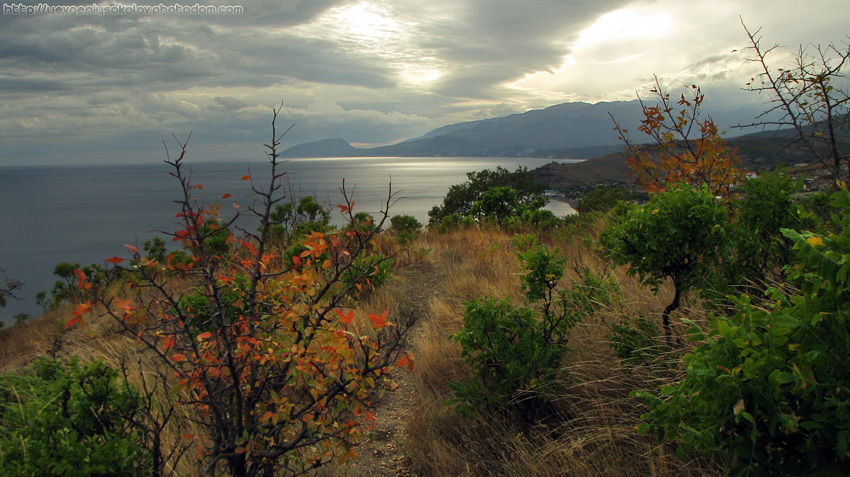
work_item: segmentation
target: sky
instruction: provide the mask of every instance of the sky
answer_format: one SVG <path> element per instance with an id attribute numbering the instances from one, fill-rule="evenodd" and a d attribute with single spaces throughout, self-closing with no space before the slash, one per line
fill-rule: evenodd
<path id="1" fill-rule="evenodd" d="M 740 20 L 753 30 L 761 28 L 764 46 L 781 45 L 770 58 L 781 68 L 801 44 L 847 44 L 850 20 L 847 0 L 687 0 L 624 1 L 620 0 L 235 0 L 204 2 L 200 4 L 243 6 L 242 15 L 16 15 L 5 8 L 0 17 L 0 165 L 115 163 L 163 160 L 163 140 L 185 139 L 191 131 L 190 153 L 193 160 L 263 159 L 262 141 L 269 142 L 272 108 L 281 105 L 280 126 L 296 125 L 284 140 L 284 147 L 337 136 L 362 147 L 390 144 L 418 136 L 445 124 L 508 115 L 570 101 L 596 102 L 634 99 L 637 91 L 646 95 L 655 74 L 669 87 L 698 83 L 714 108 L 763 108 L 767 98 L 739 91 L 756 71 L 746 60 L 748 41 Z M 92 5 L 61 0 L 47 5 Z M 138 0 L 135 5 L 158 5 L 162 2 Z"/>

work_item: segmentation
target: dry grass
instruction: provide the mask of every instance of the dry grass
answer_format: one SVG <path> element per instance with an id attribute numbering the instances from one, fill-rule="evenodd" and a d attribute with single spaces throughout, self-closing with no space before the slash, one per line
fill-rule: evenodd
<path id="1" fill-rule="evenodd" d="M 561 285 L 566 285 L 586 268 L 612 274 L 619 280 L 625 300 L 621 303 L 604 309 L 574 329 L 571 341 L 573 349 L 564 360 L 546 418 L 533 422 L 518 422 L 507 415 L 489 415 L 472 418 L 460 417 L 447 403 L 453 396 L 448 384 L 472 376 L 456 342 L 447 339 L 462 328 L 464 303 L 477 297 L 511 297 L 517 303 L 523 302 L 520 286 L 521 269 L 510 235 L 498 230 L 469 229 L 442 234 L 428 233 L 415 242 L 409 251 L 401 250 L 390 237 L 381 237 L 376 250 L 394 257 L 396 270 L 415 276 L 414 280 L 390 280 L 383 288 L 367 293 L 354 310 L 357 332 L 370 333 L 368 313 L 382 313 L 387 307 L 394 322 L 419 318 L 411 343 L 416 359 L 416 370 L 408 381 L 416 397 L 403 444 L 417 474 L 425 476 L 501 475 L 522 476 L 605 475 L 709 475 L 719 473 L 709 462 L 679 460 L 671 448 L 633 431 L 644 409 L 628 392 L 675 379 L 679 371 L 656 372 L 639 368 L 629 375 L 622 370 L 607 340 L 613 324 L 623 316 L 657 316 L 672 295 L 670 288 L 662 288 L 657 297 L 618 269 L 611 269 L 593 253 L 593 239 L 602 227 L 597 223 L 580 234 L 540 238 L 542 242 L 561 249 L 570 259 L 568 273 Z M 127 362 L 131 381 L 138 386 L 152 385 L 154 362 L 128 337 L 107 319 L 89 320 L 87 327 L 65 331 L 59 323 L 66 321 L 71 310 L 63 309 L 0 332 L 0 373 L 19 369 L 40 355 L 53 355 L 65 359 L 75 355 L 85 362 L 101 358 L 114 367 Z M 184 434 L 203 434 L 189 419 L 188 407 L 163 433 L 168 446 L 175 446 Z M 193 454 L 184 458 L 176 473 L 189 476 L 197 472 Z M 699 303 L 691 303 L 680 314 L 699 321 L 706 315 Z"/>
<path id="2" fill-rule="evenodd" d="M 575 328 L 571 338 L 572 350 L 565 359 L 546 419 L 531 423 L 518 422 L 506 415 L 487 415 L 470 418 L 459 417 L 445 402 L 454 397 L 447 383 L 468 378 L 472 373 L 461 357 L 459 346 L 446 338 L 461 329 L 464 302 L 477 297 L 511 297 L 516 302 L 521 301 L 519 279 L 520 267 L 509 235 L 497 230 L 469 230 L 427 235 L 415 245 L 434 249 L 429 260 L 442 279 L 430 306 L 430 315 L 415 342 L 417 361 L 415 383 L 418 400 L 409 425 L 407 449 L 414 461 L 415 470 L 422 475 L 499 475 L 522 476 L 603 475 L 703 475 L 718 473 L 717 469 L 703 461 L 684 462 L 675 456 L 671 447 L 657 444 L 652 438 L 634 433 L 643 409 L 640 402 L 628 396 L 632 390 L 652 387 L 674 379 L 679 371 L 669 371 L 665 374 L 639 369 L 629 375 L 622 370 L 608 340 L 612 325 L 623 316 L 657 316 L 673 292 L 664 287 L 656 297 L 620 270 L 611 269 L 593 253 L 593 240 L 602 225 L 595 224 L 581 236 L 541 237 L 542 242 L 561 249 L 570 260 L 562 286 L 576 279 L 583 268 L 611 273 L 619 280 L 625 299 L 621 304 L 603 309 L 592 319 Z M 700 319 L 704 312 L 697 306 L 684 312 L 692 319 Z"/>

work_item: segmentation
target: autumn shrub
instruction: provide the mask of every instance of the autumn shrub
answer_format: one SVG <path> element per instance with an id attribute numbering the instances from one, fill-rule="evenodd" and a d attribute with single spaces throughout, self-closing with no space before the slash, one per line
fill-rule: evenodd
<path id="1" fill-rule="evenodd" d="M 135 425 L 141 417 L 140 395 L 120 379 L 117 371 L 98 361 L 84 365 L 75 360 L 66 365 L 57 361 L 41 359 L 24 371 L 0 376 L 0 456 L 0 466 L 4 475 L 90 475 L 108 476 L 151 475 L 152 454 L 145 446 L 142 430 Z"/>
<path id="2" fill-rule="evenodd" d="M 381 314 L 369 314 L 366 322 L 355 322 L 352 295 L 371 280 L 379 279 L 390 258 L 376 254 L 373 241 L 388 218 L 391 193 L 379 219 L 353 211 L 353 201 L 343 189 L 344 203 L 338 206 L 348 224 L 340 229 L 320 230 L 313 228 L 295 241 L 298 251 L 283 249 L 272 227 L 283 224 L 274 207 L 284 201 L 285 179 L 277 153 L 282 136 L 276 129 L 277 113 L 275 109 L 268 151 L 270 174 L 266 183 L 259 185 L 249 173 L 242 178 L 250 184 L 256 200 L 248 210 L 260 224 L 237 238 L 231 227 L 237 216 L 225 221 L 220 215 L 221 203 L 205 205 L 193 197 L 193 191 L 203 189 L 186 170 L 186 143 L 180 143 L 180 157 L 166 160 L 180 186 L 180 228 L 168 235 L 188 252 L 188 263 L 142 257 L 137 247 L 127 245 L 133 266 L 125 269 L 123 256 L 106 259 L 127 275 L 128 285 L 118 295 L 88 280 L 80 269 L 74 271 L 83 298 L 66 325 L 85 324 L 85 317 L 94 312 L 112 319 L 157 361 L 160 378 L 174 382 L 183 405 L 190 406 L 203 435 L 183 435 L 183 439 L 197 447 L 203 464 L 198 473 L 226 472 L 233 475 L 300 474 L 333 461 L 341 463 L 358 458 L 354 447 L 376 418 L 368 406 L 375 393 L 392 387 L 391 366 L 413 368 L 412 357 L 399 351 L 412 320 L 397 325 L 391 321 L 388 308 Z M 296 212 L 324 220 L 323 212 L 302 199 Z M 227 230 L 227 254 L 221 255 L 209 238 Z"/>
<path id="3" fill-rule="evenodd" d="M 827 235 L 783 229 L 782 233 L 792 241 L 798 263 L 787 270 L 790 277 L 801 284 L 798 292 L 772 288 L 768 306 L 755 306 L 747 295 L 740 297 L 731 316 L 715 316 L 707 333 L 694 325 L 690 339 L 703 343 L 683 358 L 687 376 L 680 383 L 667 386 L 657 395 L 644 391 L 634 392 L 649 408 L 640 429 L 651 433 L 660 439 L 676 439 L 682 454 L 700 452 L 724 462 L 730 473 L 745 475 L 840 475 L 846 472 L 850 447 L 850 378 L 847 373 L 847 358 L 850 354 L 850 331 L 846 325 L 850 315 L 850 298 L 847 294 L 850 270 L 850 194 L 845 188 L 832 196 L 832 205 L 842 210 L 841 233 Z"/>

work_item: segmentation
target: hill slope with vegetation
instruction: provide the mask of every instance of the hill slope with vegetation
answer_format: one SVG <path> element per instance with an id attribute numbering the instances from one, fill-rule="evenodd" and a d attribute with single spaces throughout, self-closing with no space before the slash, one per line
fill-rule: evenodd
<path id="1" fill-rule="evenodd" d="M 850 172 L 845 145 L 830 134 L 846 130 L 848 95 L 827 86 L 839 74 L 801 56 L 800 71 L 771 76 L 757 39 L 750 38 L 782 107 L 809 108 L 803 88 L 821 88 L 819 98 L 835 116 L 809 118 L 812 129 L 796 127 L 798 143 L 823 167 L 832 189 L 802 197 L 803 183 L 781 170 L 748 179 L 712 121 L 700 119 L 701 91 L 696 87 L 674 104 L 658 84 L 655 104 L 644 104 L 642 130 L 654 140 L 651 149 L 636 147 L 622 129 L 629 167 L 647 199 L 641 206 L 620 189 L 598 188 L 585 194 L 574 217 L 557 217 L 543 209 L 542 187 L 525 169 L 470 172 L 431 212 L 427 230 L 411 216 L 391 216 L 392 194 L 378 217 L 355 211 L 353 197 L 331 208 L 310 197 L 287 197 L 277 152 L 281 137 L 273 125 L 269 149 L 271 180 L 263 185 L 243 176 L 254 199 L 246 211 L 256 217 L 256 228 L 239 229 L 221 212 L 228 193 L 212 204 L 198 203 L 193 194 L 204 187 L 186 173 L 186 143 L 168 163 L 182 193 L 170 252 L 162 238 L 108 260 L 109 268 L 64 268 L 47 314 L 0 332 L 0 468 L 9 475 L 182 475 L 227 473 L 233 475 L 842 475 L 850 462 L 850 329 L 850 192 L 843 180 Z M 330 221 L 334 211 L 345 219 L 339 226 Z M 850 51 L 832 49 L 845 61 Z M 837 126 L 818 132 L 819 123 Z"/>

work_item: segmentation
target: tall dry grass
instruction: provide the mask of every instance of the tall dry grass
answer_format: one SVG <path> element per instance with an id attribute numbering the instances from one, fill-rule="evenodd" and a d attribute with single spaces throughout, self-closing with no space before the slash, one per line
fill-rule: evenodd
<path id="1" fill-rule="evenodd" d="M 658 316 L 673 294 L 671 289 L 663 286 L 657 297 L 620 269 L 611 268 L 594 253 L 595 238 L 603 224 L 594 223 L 577 233 L 539 236 L 541 242 L 560 249 L 569 258 L 568 271 L 561 284 L 567 287 L 585 268 L 612 275 L 618 279 L 625 300 L 602 310 L 572 330 L 571 350 L 562 364 L 546 416 L 534 422 L 520 422 L 506 414 L 489 414 L 468 418 L 459 416 L 447 402 L 454 397 L 448 383 L 467 379 L 472 375 L 457 344 L 447 338 L 462 329 L 464 302 L 481 297 L 511 297 L 516 304 L 523 301 L 520 278 L 522 271 L 510 234 L 497 229 L 469 229 L 440 234 L 427 232 L 406 251 L 387 236 L 380 237 L 376 249 L 394 258 L 397 275 L 379 289 L 366 291 L 355 308 L 356 332 L 372 333 L 367 314 L 389 309 L 392 320 L 419 320 L 409 342 L 416 359 L 416 370 L 407 380 L 416 397 L 407 427 L 404 446 L 418 476 L 438 476 L 691 475 L 712 475 L 720 472 L 707 461 L 678 459 L 669 445 L 659 445 L 653 438 L 634 433 L 643 410 L 640 402 L 628 396 L 635 389 L 655 388 L 676 379 L 680 371 L 639 368 L 627 374 L 608 344 L 612 326 L 623 316 Z M 0 373 L 21 368 L 41 354 L 65 359 L 76 356 L 85 361 L 102 359 L 114 367 L 126 366 L 130 381 L 138 387 L 153 386 L 157 374 L 154 360 L 107 319 L 90 319 L 85 328 L 63 329 L 71 309 L 62 309 L 0 332 Z M 165 447 L 174 448 L 185 443 L 184 434 L 203 435 L 191 407 L 178 406 L 178 412 L 163 432 Z M 173 470 L 177 475 L 194 475 L 199 471 L 193 448 Z M 705 311 L 696 301 L 687 303 L 680 315 L 697 321 L 705 318 Z M 324 470 L 321 475 L 356 475 L 340 468 Z M 158 388 L 158 399 L 172 403 L 177 398 Z"/>
<path id="2" fill-rule="evenodd" d="M 612 325 L 625 316 L 658 316 L 673 292 L 664 286 L 656 297 L 621 270 L 611 268 L 595 254 L 595 237 L 603 225 L 597 222 L 579 233 L 538 237 L 542 243 L 561 249 L 569 259 L 568 272 L 560 285 L 566 286 L 586 268 L 615 276 L 621 285 L 624 301 L 604 309 L 572 330 L 571 345 L 550 398 L 551 409 L 537 422 L 525 423 L 504 414 L 485 414 L 470 418 L 461 417 L 446 403 L 454 397 L 448 383 L 469 378 L 472 372 L 462 358 L 459 346 L 447 337 L 462 329 L 464 302 L 479 297 L 510 297 L 516 302 L 522 302 L 519 277 L 522 271 L 508 233 L 493 229 L 467 229 L 443 234 L 429 233 L 414 245 L 433 250 L 427 257 L 440 280 L 429 306 L 429 314 L 413 344 L 418 366 L 413 380 L 418 400 L 409 425 L 407 447 L 419 475 L 499 475 L 524 476 L 605 475 L 707 475 L 719 473 L 710 463 L 701 460 L 684 461 L 675 456 L 672 447 L 657 444 L 654 439 L 634 432 L 643 411 L 640 402 L 628 395 L 632 390 L 650 388 L 677 379 L 677 369 L 662 372 L 639 369 L 626 373 L 608 343 Z M 698 304 L 683 312 L 690 318 L 700 320 L 704 312 Z"/>

